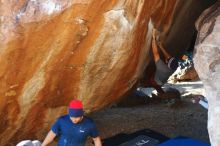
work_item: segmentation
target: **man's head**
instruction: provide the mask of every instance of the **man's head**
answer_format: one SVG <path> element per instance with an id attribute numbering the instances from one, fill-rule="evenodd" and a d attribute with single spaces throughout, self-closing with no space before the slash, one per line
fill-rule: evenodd
<path id="1" fill-rule="evenodd" d="M 168 67 L 169 68 L 174 71 L 178 68 L 179 64 L 178 65 L 178 60 L 176 58 L 172 57 L 171 59 L 170 57 L 167 63 Z"/>
<path id="2" fill-rule="evenodd" d="M 83 105 L 81 101 L 77 100 L 72 100 L 69 104 L 69 109 L 68 107 L 69 113 L 69 115 L 72 122 L 76 124 L 80 122 L 82 120 L 83 116 Z"/>

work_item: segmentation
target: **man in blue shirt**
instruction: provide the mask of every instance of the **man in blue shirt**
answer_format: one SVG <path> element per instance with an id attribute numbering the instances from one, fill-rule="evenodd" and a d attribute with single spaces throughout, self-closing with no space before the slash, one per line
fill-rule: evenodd
<path id="1" fill-rule="evenodd" d="M 80 100 L 72 100 L 69 105 L 69 113 L 70 114 L 59 117 L 52 127 L 50 131 L 47 135 L 45 139 L 42 144 L 42 146 L 46 146 L 53 141 L 56 136 L 60 137 L 59 138 L 58 146 L 85 146 L 85 143 L 88 136 L 92 136 L 95 146 L 102 146 L 100 137 L 99 136 L 97 129 L 93 120 L 85 116 L 83 116 L 83 106 Z"/>

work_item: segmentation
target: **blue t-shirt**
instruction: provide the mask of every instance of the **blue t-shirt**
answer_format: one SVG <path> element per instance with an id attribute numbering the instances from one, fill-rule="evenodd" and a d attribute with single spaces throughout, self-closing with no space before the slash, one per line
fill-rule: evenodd
<path id="1" fill-rule="evenodd" d="M 59 138 L 58 146 L 85 146 L 85 143 L 88 136 L 90 136 L 94 138 L 98 136 L 99 135 L 96 127 L 95 124 L 92 119 L 89 118 L 84 116 L 81 122 L 76 124 L 73 123 L 70 118 L 69 115 L 65 115 L 58 118 L 58 119 L 52 127 L 51 129 Z"/>

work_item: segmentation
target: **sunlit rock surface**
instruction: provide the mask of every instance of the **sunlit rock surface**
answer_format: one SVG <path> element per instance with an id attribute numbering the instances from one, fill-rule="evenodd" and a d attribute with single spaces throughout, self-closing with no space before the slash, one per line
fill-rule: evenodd
<path id="1" fill-rule="evenodd" d="M 174 83 L 184 81 L 191 81 L 200 79 L 198 77 L 198 75 L 195 69 L 193 64 L 191 65 L 189 65 L 182 68 L 179 67 L 169 79 L 169 80 L 170 83 Z"/>
<path id="2" fill-rule="evenodd" d="M 1 0 L 0 5 L 0 120 L 0 145 L 4 145 L 8 143 L 15 143 L 23 139 L 41 139 L 54 121 L 56 117 L 66 112 L 66 106 L 71 99 L 76 98 L 81 99 L 85 106 L 86 111 L 93 111 L 119 100 L 121 96 L 128 92 L 143 75 L 145 68 L 149 63 L 151 59 L 150 51 L 151 31 L 153 26 L 161 31 L 161 39 L 172 55 L 177 54 L 181 54 L 190 44 L 194 27 L 194 23 L 197 17 L 212 1 L 203 0 L 199 1 L 195 0 L 180 1 L 174 0 L 155 0 L 151 1 L 143 0 L 64 0 Z"/>
<path id="3" fill-rule="evenodd" d="M 199 32 L 198 34 L 197 43 L 195 49 L 195 53 L 194 57 L 195 67 L 199 75 L 199 76 L 203 82 L 206 93 L 206 96 L 208 100 L 209 105 L 208 114 L 208 126 L 209 136 L 211 141 L 211 145 L 214 146 L 219 146 L 220 144 L 220 124 L 219 126 L 220 118 L 220 96 L 219 98 L 220 92 L 220 40 L 219 42 L 220 34 L 220 2 L 218 2 L 212 7 L 207 10 L 202 14 L 197 23 L 197 28 Z"/>

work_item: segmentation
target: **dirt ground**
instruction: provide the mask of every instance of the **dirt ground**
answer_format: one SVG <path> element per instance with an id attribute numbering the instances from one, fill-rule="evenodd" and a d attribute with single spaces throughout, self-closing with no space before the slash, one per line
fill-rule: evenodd
<path id="1" fill-rule="evenodd" d="M 129 107 L 119 107 L 115 106 L 106 108 L 102 110 L 89 115 L 89 117 L 93 118 L 96 123 L 101 135 L 102 139 L 110 137 L 120 133 L 131 133 L 143 129 L 151 129 L 158 132 L 163 134 L 171 138 L 178 136 L 183 136 L 190 137 L 204 141 L 209 142 L 208 134 L 207 129 L 207 110 L 202 107 L 198 104 L 192 104 L 191 99 L 192 95 L 203 94 L 204 91 L 201 80 L 196 82 L 183 82 L 172 85 L 168 84 L 164 86 L 168 87 L 172 87 L 179 90 L 181 94 L 181 103 L 174 107 L 170 107 L 168 103 L 162 102 L 150 102 L 146 104 Z M 86 145 L 91 146 L 91 140 L 88 140 Z"/>

